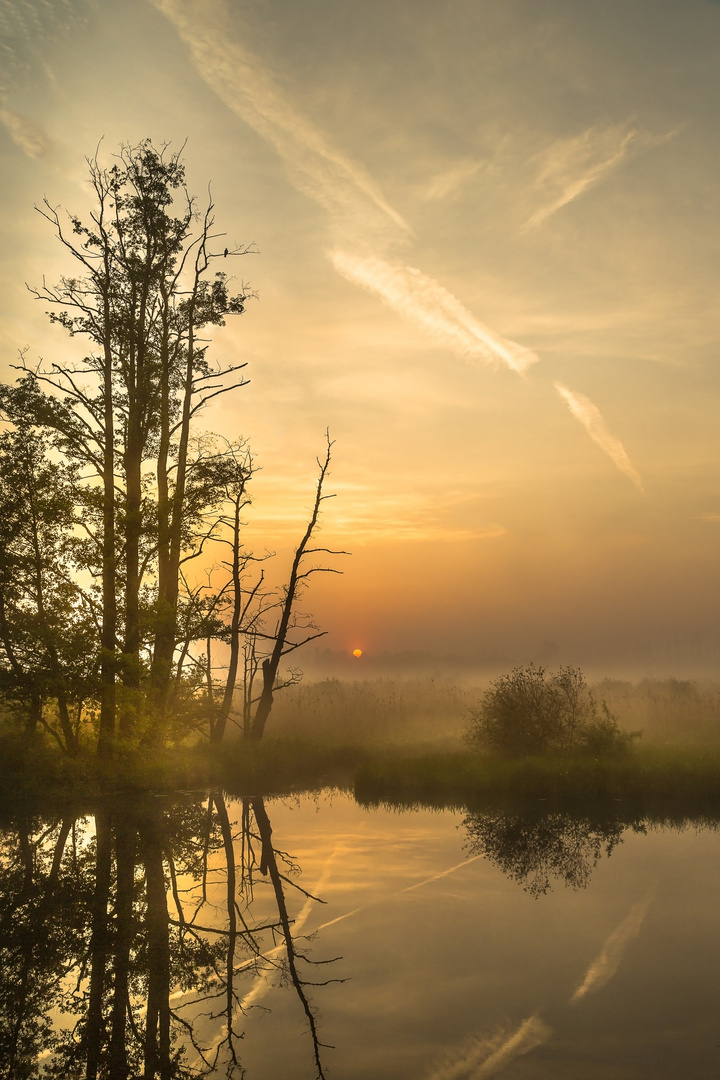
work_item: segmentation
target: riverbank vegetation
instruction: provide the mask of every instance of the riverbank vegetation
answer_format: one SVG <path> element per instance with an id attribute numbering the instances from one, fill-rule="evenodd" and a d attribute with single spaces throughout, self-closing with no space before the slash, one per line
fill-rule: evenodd
<path id="1" fill-rule="evenodd" d="M 54 805 L 69 802 L 73 805 L 90 805 L 95 799 L 114 793 L 166 793 L 220 789 L 238 796 L 280 795 L 319 790 L 328 787 L 351 791 L 366 805 L 461 807 L 488 805 L 568 806 L 619 802 L 659 813 L 700 814 L 720 812 L 720 745 L 638 744 L 622 759 L 551 755 L 513 759 L 474 753 L 462 747 L 451 751 L 430 743 L 394 745 L 340 742 L 330 743 L 307 737 L 271 736 L 260 743 L 240 739 L 216 748 L 206 742 L 184 747 L 167 748 L 150 756 L 140 752 L 117 755 L 111 765 L 90 752 L 70 758 L 47 744 L 31 746 L 6 737 L 0 744 L 0 807 Z"/>
<path id="2" fill-rule="evenodd" d="M 277 697 L 271 730 L 262 741 L 231 737 L 218 746 L 192 732 L 162 748 L 118 747 L 111 762 L 98 758 L 89 744 L 70 757 L 42 727 L 29 738 L 11 713 L 0 714 L 0 787 L 4 803 L 92 799 L 112 791 L 166 792 L 217 787 L 236 793 L 282 794 L 331 786 L 354 790 L 362 801 L 461 806 L 485 799 L 542 801 L 639 799 L 707 808 L 713 801 L 720 808 L 720 733 L 717 721 L 720 685 L 667 679 L 635 683 L 604 680 L 591 688 L 595 697 L 611 699 L 620 730 L 631 732 L 644 719 L 647 725 L 641 740 L 630 740 L 625 754 L 611 756 L 586 753 L 510 756 L 471 749 L 462 739 L 490 685 L 457 685 L 442 679 L 391 680 L 383 679 L 348 682 L 333 679 L 294 685 Z"/>

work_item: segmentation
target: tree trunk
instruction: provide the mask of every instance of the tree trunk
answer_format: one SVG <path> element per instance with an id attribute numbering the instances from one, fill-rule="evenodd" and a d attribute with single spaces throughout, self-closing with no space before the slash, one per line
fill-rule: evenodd
<path id="1" fill-rule="evenodd" d="M 169 1003 L 170 981 L 169 920 L 163 866 L 162 834 L 159 820 L 154 818 L 144 822 L 142 839 L 147 891 L 148 971 L 148 993 L 144 1057 L 144 1080 L 153 1080 L 157 1076 L 162 1080 L 170 1080 L 171 1072 L 170 1049 L 170 1007 Z"/>
<path id="2" fill-rule="evenodd" d="M 118 820 L 116 826 L 116 858 L 117 876 L 115 914 L 114 978 L 109 1055 L 109 1075 L 112 1080 L 128 1080 L 129 1072 L 126 1032 L 129 991 L 130 956 L 133 937 L 133 907 L 136 831 L 135 824 L 124 818 Z"/>
<path id="3" fill-rule="evenodd" d="M 211 731 L 211 742 L 218 743 L 222 741 L 230 714 L 237 681 L 240 647 L 240 630 L 242 614 L 242 598 L 240 564 L 240 516 L 242 492 L 235 499 L 233 522 L 232 555 L 233 608 L 230 631 L 230 657 L 223 698 L 216 718 Z"/>
<path id="4" fill-rule="evenodd" d="M 187 467 L 192 406 L 194 366 L 195 361 L 194 302 L 199 280 L 199 273 L 196 265 L 194 292 L 189 306 L 187 351 L 184 376 L 182 405 L 174 491 L 171 498 L 167 537 L 167 556 L 164 591 L 159 597 L 161 619 L 156 632 L 153 652 L 152 675 L 158 712 L 153 739 L 154 745 L 163 745 L 167 721 L 166 710 L 176 638 L 180 559 L 182 546 L 182 532 L 187 475 Z"/>
<path id="5" fill-rule="evenodd" d="M 116 720 L 116 694 L 117 574 L 115 511 L 115 479 L 113 363 L 109 341 L 111 314 L 107 286 L 103 296 L 103 310 L 105 326 L 103 361 L 103 430 L 102 434 L 103 464 L 102 595 L 100 674 L 100 712 L 98 746 L 98 755 L 107 758 L 113 754 Z M 108 254 L 105 250 L 105 277 L 109 282 Z"/>
<path id="6" fill-rule="evenodd" d="M 96 876 L 92 907 L 90 954 L 90 982 L 87 1019 L 87 1047 L 86 1080 L 97 1080 L 99 1072 L 102 1046 L 103 1016 L 103 1003 L 109 948 L 109 929 L 108 908 L 111 880 L 111 863 L 112 849 L 110 816 L 105 812 L 96 814 Z"/>

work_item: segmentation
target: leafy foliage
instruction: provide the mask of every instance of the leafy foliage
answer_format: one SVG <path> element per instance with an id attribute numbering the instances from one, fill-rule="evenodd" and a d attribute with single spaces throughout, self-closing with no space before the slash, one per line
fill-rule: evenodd
<path id="1" fill-rule="evenodd" d="M 103 758 L 141 746 L 160 747 L 199 731 L 220 742 L 230 721 L 259 739 L 281 680 L 279 661 L 320 633 L 294 609 L 310 575 L 326 569 L 303 561 L 330 551 L 310 545 L 317 522 L 332 444 L 328 437 L 310 524 L 296 552 L 287 588 L 269 592 L 260 563 L 272 553 L 255 557 L 242 542 L 254 464 L 246 443 L 198 431 L 198 417 L 212 400 L 246 385 L 244 361 L 225 365 L 210 361 L 208 331 L 243 313 L 250 290 L 232 291 L 225 258 L 250 254 L 254 247 L 226 247 L 215 229 L 212 200 L 201 213 L 187 189 L 181 156 L 148 141 L 122 147 L 111 168 L 88 161 L 93 204 L 86 219 L 62 214 L 46 200 L 37 208 L 77 270 L 30 292 L 45 306 L 50 319 L 87 352 L 30 367 L 22 350 L 15 384 L 0 384 L 0 423 L 9 426 L 0 437 L 0 700 L 16 712 L 27 734 L 44 727 L 62 749 L 76 755 L 92 741 Z M 231 657 L 225 666 L 213 662 L 213 644 Z M 237 687 L 242 686 L 242 707 L 233 704 Z"/>
<path id="2" fill-rule="evenodd" d="M 623 731 L 603 701 L 599 708 L 580 668 L 562 667 L 555 673 L 548 673 L 545 668 L 529 664 L 514 669 L 491 684 L 477 709 L 473 711 L 471 724 L 465 736 L 467 743 L 474 749 L 491 751 L 511 756 L 526 756 L 553 753 L 583 753 L 595 755 L 623 755 L 639 733 Z"/>

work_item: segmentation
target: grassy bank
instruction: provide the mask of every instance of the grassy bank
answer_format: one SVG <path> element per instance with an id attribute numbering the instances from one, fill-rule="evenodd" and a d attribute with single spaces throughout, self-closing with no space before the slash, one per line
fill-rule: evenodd
<path id="1" fill-rule="evenodd" d="M 220 788 L 234 796 L 286 794 L 331 786 L 353 790 L 359 801 L 367 805 L 380 804 L 473 807 L 485 804 L 526 805 L 532 802 L 567 805 L 593 802 L 623 801 L 639 806 L 684 810 L 688 813 L 720 814 L 720 746 L 639 745 L 621 759 L 543 757 L 512 760 L 426 746 L 327 744 L 318 739 L 277 737 L 255 744 L 232 742 L 215 749 L 206 745 L 130 755 L 119 755 L 109 764 L 89 755 L 71 759 L 42 744 L 27 747 L 4 740 L 0 748 L 0 805 L 67 803 L 89 805 L 99 796 L 115 793 L 163 793 Z"/>
<path id="2" fill-rule="evenodd" d="M 637 746 L 627 756 L 617 759 L 542 757 L 511 760 L 462 752 L 409 755 L 388 753 L 375 756 L 359 766 L 355 776 L 355 795 L 366 806 L 380 803 L 400 806 L 423 805 L 466 807 L 501 801 L 507 805 L 540 802 L 571 804 L 616 800 L 651 807 L 684 808 L 687 813 L 720 813 L 720 746 Z"/>
<path id="3" fill-rule="evenodd" d="M 28 804 L 34 806 L 63 803 L 89 805 L 100 796 L 118 793 L 163 793 L 220 788 L 234 795 L 285 794 L 330 786 L 351 788 L 357 767 L 368 759 L 368 751 L 353 745 L 324 746 L 319 741 L 306 738 L 268 738 L 257 744 L 239 741 L 212 748 L 206 743 L 193 747 L 116 754 L 111 762 L 104 762 L 91 753 L 72 758 L 41 742 L 28 746 L 11 739 L 0 740 L 0 805 Z"/>

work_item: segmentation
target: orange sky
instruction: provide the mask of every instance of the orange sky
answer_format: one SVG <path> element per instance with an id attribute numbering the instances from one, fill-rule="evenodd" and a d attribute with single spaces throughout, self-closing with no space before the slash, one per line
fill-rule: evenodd
<path id="1" fill-rule="evenodd" d="M 186 145 L 190 187 L 201 196 L 211 178 L 219 221 L 231 241 L 258 244 L 238 270 L 260 299 L 215 339 L 216 356 L 247 360 L 251 385 L 205 417 L 209 428 L 250 438 L 260 465 L 249 537 L 287 557 L 312 496 L 315 459 L 328 427 L 336 442 L 324 538 L 353 552 L 342 577 L 318 580 L 305 604 L 329 630 L 328 648 L 377 652 L 410 650 L 589 662 L 599 669 L 718 670 L 720 517 L 718 394 L 720 4 L 704 0 L 609 0 L 601 4 L 508 0 L 394 1 L 184 0 L 71 0 L 47 10 L 39 0 L 0 4 L 5 76 L 0 91 L 3 168 L 0 339 L 5 372 L 22 346 L 47 359 L 69 348 L 23 286 L 68 270 L 32 205 L 44 196 L 80 213 L 87 205 L 84 156 L 146 137 Z"/>

